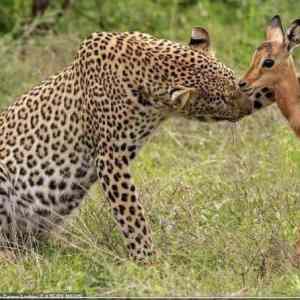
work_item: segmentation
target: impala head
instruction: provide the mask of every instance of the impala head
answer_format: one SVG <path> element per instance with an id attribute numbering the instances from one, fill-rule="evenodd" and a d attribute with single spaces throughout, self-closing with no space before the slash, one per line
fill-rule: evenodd
<path id="1" fill-rule="evenodd" d="M 255 88 L 259 87 L 263 89 L 270 88 L 274 90 L 275 94 L 275 100 L 277 101 L 279 96 L 278 87 L 283 85 L 284 83 L 289 85 L 298 84 L 294 63 L 291 55 L 293 50 L 300 45 L 300 19 L 294 20 L 285 33 L 279 16 L 274 16 L 267 27 L 266 34 L 266 39 L 256 50 L 253 56 L 250 68 L 244 77 L 240 80 L 239 85 L 241 91 L 248 93 L 252 91 Z M 264 107 L 272 103 L 272 96 L 270 93 L 270 101 L 262 103 L 259 100 L 255 101 L 255 106 L 260 107 Z"/>

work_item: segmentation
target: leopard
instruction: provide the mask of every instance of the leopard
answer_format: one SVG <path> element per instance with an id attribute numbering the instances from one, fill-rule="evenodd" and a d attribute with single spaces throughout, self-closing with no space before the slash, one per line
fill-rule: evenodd
<path id="1" fill-rule="evenodd" d="M 194 27 L 189 42 L 185 44 L 155 37 L 149 34 L 138 32 L 99 32 L 90 34 L 80 45 L 72 63 L 20 96 L 0 113 L 0 246 L 13 248 L 18 244 L 23 245 L 31 238 L 37 240 L 45 238 L 58 227 L 64 225 L 66 218 L 79 208 L 89 189 L 96 181 L 101 186 L 126 245 L 129 257 L 138 261 L 143 261 L 155 253 L 151 233 L 138 192 L 132 178 L 130 166 L 142 147 L 163 122 L 171 117 L 181 117 L 202 122 L 230 121 L 235 122 L 254 112 L 257 98 L 270 98 L 272 91 L 256 90 L 247 95 L 240 92 L 234 72 L 217 59 L 211 50 L 209 34 L 204 28 Z"/>

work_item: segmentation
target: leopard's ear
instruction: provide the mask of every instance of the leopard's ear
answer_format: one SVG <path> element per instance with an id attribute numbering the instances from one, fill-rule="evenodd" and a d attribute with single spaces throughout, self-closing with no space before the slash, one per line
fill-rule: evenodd
<path id="1" fill-rule="evenodd" d="M 210 37 L 208 32 L 205 28 L 201 27 L 193 27 L 192 30 L 191 39 L 189 45 L 192 48 L 197 50 L 198 49 L 202 50 L 207 51 L 210 49 Z"/>
<path id="2" fill-rule="evenodd" d="M 199 96 L 199 92 L 196 89 L 192 88 L 181 87 L 178 87 L 170 89 L 169 93 L 171 101 L 171 106 L 175 108 L 184 109 L 189 102 Z"/>

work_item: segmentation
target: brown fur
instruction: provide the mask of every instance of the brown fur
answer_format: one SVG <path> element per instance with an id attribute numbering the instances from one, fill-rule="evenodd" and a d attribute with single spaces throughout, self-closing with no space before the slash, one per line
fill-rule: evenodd
<path id="1" fill-rule="evenodd" d="M 276 17 L 274 17 L 271 23 L 267 28 L 266 39 L 256 51 L 253 56 L 250 68 L 241 81 L 248 83 L 243 88 L 245 90 L 265 86 L 271 87 L 274 92 L 274 98 L 280 110 L 287 120 L 297 136 L 300 137 L 300 80 L 297 75 L 295 66 L 291 52 L 290 44 L 293 43 L 293 47 L 297 46 L 294 40 L 289 40 L 288 36 L 284 34 L 280 20 Z M 273 68 L 265 68 L 261 65 L 265 59 L 271 59 L 275 62 Z M 288 32 L 298 31 L 297 20 L 292 23 Z M 297 36 L 293 34 L 293 38 L 297 40 Z"/>
<path id="2" fill-rule="evenodd" d="M 249 70 L 241 81 L 247 84 L 242 87 L 246 90 L 263 86 L 267 86 L 273 89 L 274 93 L 274 98 L 280 110 L 287 120 L 298 138 L 300 138 L 300 79 L 296 72 L 295 65 L 291 54 L 293 49 L 300 44 L 300 20 L 294 21 L 288 29 L 285 35 L 282 28 L 281 22 L 279 17 L 274 17 L 271 23 L 267 28 L 266 40 L 262 44 L 255 53 Z M 296 252 L 291 262 L 299 264 L 300 260 L 300 239 L 295 243 Z M 262 62 L 269 57 L 275 61 L 273 68 L 266 68 L 262 67 Z"/>

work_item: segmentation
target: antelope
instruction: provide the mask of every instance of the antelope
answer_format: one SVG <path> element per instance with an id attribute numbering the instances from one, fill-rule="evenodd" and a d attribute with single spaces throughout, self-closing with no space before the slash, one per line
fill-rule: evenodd
<path id="1" fill-rule="evenodd" d="M 300 45 L 300 19 L 294 20 L 284 32 L 280 17 L 277 15 L 272 18 L 270 23 L 267 27 L 266 34 L 266 39 L 256 50 L 253 56 L 250 68 L 243 78 L 239 82 L 239 86 L 242 92 L 251 93 L 251 91 L 260 87 L 264 88 L 269 87 L 273 92 L 273 97 L 269 97 L 269 101 L 262 102 L 259 98 L 254 101 L 254 107 L 259 108 L 265 107 L 276 102 L 283 115 L 287 120 L 298 138 L 300 138 L 300 75 L 297 74 L 295 64 L 292 55 L 294 49 Z M 295 246 L 295 255 L 291 258 L 291 262 L 299 267 L 300 259 L 300 241 L 299 236 Z M 299 227 L 297 232 L 300 234 Z"/>
<path id="2" fill-rule="evenodd" d="M 271 104 L 275 101 L 283 115 L 288 121 L 295 134 L 300 138 L 300 75 L 297 75 L 295 64 L 292 55 L 294 49 L 300 45 L 300 19 L 294 20 L 285 32 L 282 25 L 280 17 L 277 15 L 272 18 L 270 23 L 267 27 L 266 34 L 266 39 L 256 50 L 253 56 L 250 68 L 243 78 L 239 82 L 239 86 L 242 92 L 251 93 L 251 90 L 260 87 L 268 87 L 272 89 L 275 97 L 270 97 L 270 101 L 255 100 L 254 105 L 257 108 L 265 107 Z"/>

